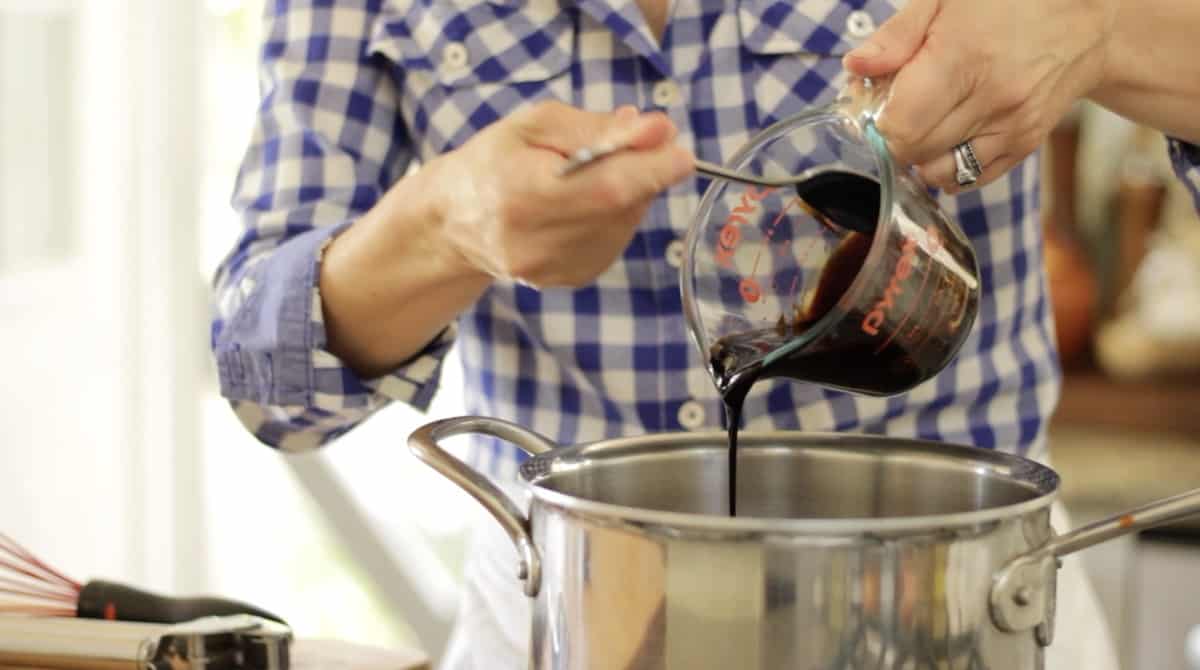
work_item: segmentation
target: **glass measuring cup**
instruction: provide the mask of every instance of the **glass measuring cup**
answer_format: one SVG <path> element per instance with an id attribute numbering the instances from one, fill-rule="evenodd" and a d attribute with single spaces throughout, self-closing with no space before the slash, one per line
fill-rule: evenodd
<path id="1" fill-rule="evenodd" d="M 881 396 L 900 394 L 932 378 L 952 360 L 971 331 L 977 311 L 980 289 L 977 259 L 968 240 L 910 171 L 896 167 L 875 124 L 887 97 L 887 82 L 854 79 L 835 102 L 779 122 L 756 135 L 725 166 L 740 173 L 770 178 L 803 176 L 799 189 L 787 186 L 763 187 L 725 179 L 714 180 L 705 192 L 685 242 L 686 254 L 681 269 L 682 300 L 691 337 L 707 358 L 710 373 L 718 385 L 751 368 L 755 378 L 783 376 L 864 395 Z"/>

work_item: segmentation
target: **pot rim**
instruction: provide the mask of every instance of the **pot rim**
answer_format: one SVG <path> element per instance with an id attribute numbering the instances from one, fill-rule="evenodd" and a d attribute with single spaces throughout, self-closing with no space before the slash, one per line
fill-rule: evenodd
<path id="1" fill-rule="evenodd" d="M 935 441 L 875 435 L 789 431 L 744 431 L 739 434 L 739 449 L 812 442 L 809 447 L 846 445 L 867 446 L 878 448 L 898 447 L 939 456 L 953 457 L 955 453 L 993 464 L 1000 470 L 1009 469 L 1012 480 L 1033 486 L 1031 500 L 963 513 L 876 518 L 798 519 L 762 517 L 730 517 L 639 508 L 596 501 L 567 494 L 539 485 L 538 480 L 553 474 L 554 464 L 573 457 L 586 457 L 588 452 L 656 447 L 693 447 L 712 442 L 727 443 L 725 432 L 700 431 L 662 433 L 609 439 L 556 449 L 529 459 L 520 468 L 521 484 L 530 491 L 534 499 L 550 506 L 604 520 L 653 527 L 669 532 L 674 529 L 728 533 L 760 533 L 831 537 L 836 536 L 891 535 L 979 526 L 1019 518 L 1049 507 L 1057 499 L 1061 479 L 1052 468 L 1027 458 L 994 450 Z"/>

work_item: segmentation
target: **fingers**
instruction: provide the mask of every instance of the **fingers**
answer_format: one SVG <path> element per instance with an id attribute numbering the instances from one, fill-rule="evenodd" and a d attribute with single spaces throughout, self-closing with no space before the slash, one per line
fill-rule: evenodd
<path id="1" fill-rule="evenodd" d="M 877 77 L 893 73 L 898 70 L 917 53 L 924 41 L 930 25 L 938 13 L 941 0 L 911 0 L 876 31 L 868 41 L 845 56 L 842 64 L 853 74 L 863 77 Z"/>
<path id="2" fill-rule="evenodd" d="M 677 129 L 666 115 L 659 111 L 642 113 L 632 106 L 624 106 L 611 113 L 588 112 L 555 102 L 539 104 L 525 110 L 520 118 L 515 119 L 518 135 L 528 145 L 549 149 L 552 153 L 532 156 L 532 162 L 526 164 L 533 197 L 552 208 L 556 215 L 551 219 L 565 219 L 623 210 L 646 203 L 664 190 L 687 178 L 695 167 L 691 152 L 675 144 Z M 604 143 L 622 149 L 564 177 L 558 172 L 568 155 L 583 147 L 599 146 Z"/>
<path id="3" fill-rule="evenodd" d="M 990 132 L 971 139 L 971 146 L 983 170 L 982 174 L 974 185 L 967 188 L 980 188 L 994 181 L 1025 156 L 1015 156 L 1011 153 L 1007 135 L 999 132 Z M 952 194 L 968 189 L 959 186 L 956 179 L 957 167 L 952 146 L 934 159 L 921 165 L 917 169 L 919 175 L 924 182 Z"/>
<path id="4" fill-rule="evenodd" d="M 983 129 L 989 124 L 992 111 L 986 107 L 985 102 L 980 96 L 970 96 L 965 100 L 961 101 L 958 106 L 949 111 L 946 117 L 937 122 L 933 126 L 918 142 L 892 147 L 896 154 L 896 159 L 906 165 L 924 165 L 945 156 L 956 146 L 969 138 L 976 138 L 984 134 Z"/>
<path id="5" fill-rule="evenodd" d="M 621 120 L 599 138 L 591 138 L 589 144 L 606 143 L 636 151 L 653 149 L 674 139 L 678 130 L 664 113 L 655 111 L 631 117 L 627 120 Z"/>
<path id="6" fill-rule="evenodd" d="M 594 136 L 607 130 L 616 116 L 615 114 L 599 114 L 585 111 L 555 100 L 546 100 L 520 109 L 511 118 L 518 136 L 526 143 L 564 155 L 568 154 L 583 143 L 589 135 Z"/>
<path id="7" fill-rule="evenodd" d="M 879 129 L 886 139 L 895 159 L 902 165 L 917 164 L 932 159 L 933 155 L 971 135 L 974 123 L 981 118 L 977 100 L 972 98 L 973 83 L 967 79 L 955 53 L 942 51 L 927 45 L 893 78 L 889 100 L 879 120 Z M 947 137 L 951 138 L 948 145 L 939 144 Z"/>
<path id="8" fill-rule="evenodd" d="M 564 157 L 585 146 L 594 146 L 602 142 L 648 148 L 674 138 L 676 130 L 668 118 L 660 112 L 641 114 L 633 106 L 623 106 L 614 111 L 605 113 L 586 111 L 555 100 L 539 101 L 517 112 L 512 119 L 517 133 L 524 142 L 533 146 L 546 149 Z"/>
<path id="9" fill-rule="evenodd" d="M 613 154 L 566 177 L 553 176 L 554 199 L 562 204 L 565 213 L 589 215 L 598 212 L 630 209 L 646 203 L 663 191 L 685 180 L 694 171 L 694 156 L 685 148 L 670 142 L 653 144 L 651 149 L 629 149 Z M 652 137 L 653 133 L 662 132 L 660 128 L 653 126 L 639 134 L 641 138 Z"/>
<path id="10" fill-rule="evenodd" d="M 621 122 L 626 122 L 634 120 L 639 114 L 638 108 L 632 105 L 622 105 L 615 110 L 614 114 Z"/>

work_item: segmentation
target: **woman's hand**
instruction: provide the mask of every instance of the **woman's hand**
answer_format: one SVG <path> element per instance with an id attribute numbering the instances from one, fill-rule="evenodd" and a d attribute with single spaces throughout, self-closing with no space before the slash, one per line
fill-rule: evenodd
<path id="1" fill-rule="evenodd" d="M 953 193 L 959 190 L 952 149 L 968 139 L 984 171 L 976 186 L 992 182 L 1035 151 L 1076 101 L 1091 94 L 1103 81 L 1108 40 L 1112 34 L 1119 0 L 1008 0 L 1000 3 L 974 0 L 913 0 L 881 27 L 869 41 L 845 57 L 845 67 L 857 76 L 882 77 L 894 75 L 890 97 L 880 118 L 880 128 L 896 158 L 904 164 L 916 165 L 924 181 Z"/>
<path id="2" fill-rule="evenodd" d="M 640 114 L 631 107 L 608 113 L 585 112 L 553 101 L 527 107 L 490 125 L 455 150 L 445 153 L 396 183 L 368 213 L 335 238 L 324 253 L 319 282 L 328 348 L 366 379 L 383 374 L 413 356 L 484 293 L 495 278 L 512 280 L 536 287 L 579 286 L 590 283 L 622 254 L 651 201 L 662 191 L 686 178 L 693 170 L 693 155 L 673 142 L 677 130 L 662 113 Z M 563 178 L 558 172 L 573 152 L 606 141 L 630 147 Z"/>
<path id="3" fill-rule="evenodd" d="M 673 142 L 677 130 L 665 115 L 657 113 L 640 114 L 631 107 L 604 114 L 582 111 L 557 102 L 544 102 L 523 110 L 485 129 L 458 149 L 433 162 L 430 184 L 435 188 L 440 234 L 463 262 L 473 270 L 538 287 L 580 286 L 591 282 L 620 256 L 655 196 L 692 174 L 693 155 Z M 558 173 L 574 151 L 607 142 L 626 148 L 566 177 Z"/>

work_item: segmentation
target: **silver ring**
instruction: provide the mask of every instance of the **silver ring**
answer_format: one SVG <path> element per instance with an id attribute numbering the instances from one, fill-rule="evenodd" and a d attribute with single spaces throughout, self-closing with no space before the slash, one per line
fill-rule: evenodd
<path id="1" fill-rule="evenodd" d="M 974 185 L 982 174 L 983 170 L 970 142 L 966 141 L 955 147 L 953 151 L 956 167 L 956 180 L 959 186 L 965 187 Z"/>

